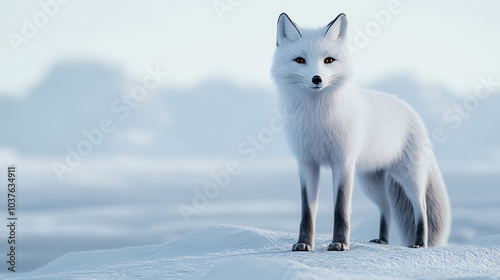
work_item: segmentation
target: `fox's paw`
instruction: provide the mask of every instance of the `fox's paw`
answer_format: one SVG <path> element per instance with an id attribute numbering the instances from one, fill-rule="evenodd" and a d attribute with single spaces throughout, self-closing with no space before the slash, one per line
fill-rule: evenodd
<path id="1" fill-rule="evenodd" d="M 386 245 L 388 245 L 388 241 L 381 239 L 372 239 L 374 240 L 370 240 L 370 242 L 375 243 Z"/>
<path id="2" fill-rule="evenodd" d="M 328 247 L 328 251 L 347 251 L 349 250 L 349 246 L 347 244 L 338 242 L 332 242 Z"/>
<path id="3" fill-rule="evenodd" d="M 308 244 L 304 243 L 297 243 L 292 246 L 292 251 L 312 251 L 314 250 L 312 246 Z"/>

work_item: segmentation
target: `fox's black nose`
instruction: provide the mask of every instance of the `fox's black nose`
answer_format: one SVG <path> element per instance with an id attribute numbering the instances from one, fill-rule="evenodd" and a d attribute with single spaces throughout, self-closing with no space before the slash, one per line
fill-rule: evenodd
<path id="1" fill-rule="evenodd" d="M 312 83 L 314 83 L 316 85 L 320 84 L 322 81 L 321 77 L 317 75 L 315 75 L 312 79 Z"/>

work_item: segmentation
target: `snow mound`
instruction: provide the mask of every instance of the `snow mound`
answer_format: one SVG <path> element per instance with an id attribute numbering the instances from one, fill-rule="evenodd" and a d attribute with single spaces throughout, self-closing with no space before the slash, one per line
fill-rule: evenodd
<path id="1" fill-rule="evenodd" d="M 219 226 L 210 227 L 206 229 L 188 233 L 173 241 L 159 246 L 148 253 L 154 256 L 198 256 L 213 253 L 228 251 L 244 251 L 249 252 L 253 251 L 258 252 L 275 248 L 284 241 L 289 243 L 295 241 L 294 235 L 281 232 L 276 232 L 267 230 L 248 227 L 225 225 L 217 225 Z"/>
<path id="2" fill-rule="evenodd" d="M 294 234 L 240 226 L 220 225 L 188 233 L 171 242 L 162 244 L 113 250 L 71 253 L 57 259 L 45 266 L 30 273 L 13 275 L 7 279 L 198 279 L 333 279 L 402 279 L 483 278 L 500 278 L 500 234 L 477 238 L 467 244 L 423 249 L 414 249 L 403 247 L 374 244 L 364 241 L 351 241 L 351 250 L 343 252 L 329 252 L 326 248 L 330 241 L 329 236 L 316 236 L 316 252 L 291 252 L 291 246 L 298 237 Z"/>

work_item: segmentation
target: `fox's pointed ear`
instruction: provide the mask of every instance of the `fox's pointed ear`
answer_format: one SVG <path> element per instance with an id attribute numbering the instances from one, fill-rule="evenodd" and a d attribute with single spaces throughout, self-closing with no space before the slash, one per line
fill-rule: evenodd
<path id="1" fill-rule="evenodd" d="M 340 41 L 342 42 L 345 38 L 347 34 L 347 19 L 345 14 L 341 13 L 331 22 L 326 26 L 325 37 L 326 38 L 333 41 Z"/>
<path id="2" fill-rule="evenodd" d="M 284 13 L 282 13 L 279 17 L 277 27 L 277 45 L 279 45 L 294 41 L 300 38 L 301 34 L 298 28 L 294 22 Z"/>

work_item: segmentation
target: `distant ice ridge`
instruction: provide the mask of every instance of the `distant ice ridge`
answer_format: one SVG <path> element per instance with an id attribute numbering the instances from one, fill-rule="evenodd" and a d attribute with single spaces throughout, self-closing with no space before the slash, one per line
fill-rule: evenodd
<path id="1" fill-rule="evenodd" d="M 374 244 L 365 241 L 351 240 L 351 251 L 339 252 L 331 252 L 325 250 L 331 239 L 327 236 L 317 236 L 316 241 L 316 252 L 292 252 L 291 247 L 297 239 L 297 234 L 273 231 L 256 228 L 230 225 L 219 225 L 188 233 L 171 242 L 162 244 L 109 250 L 69 253 L 30 273 L 14 275 L 3 279 L 260 279 L 422 279 L 465 278 L 500 278 L 500 234 L 477 238 L 465 245 L 420 249 Z"/>

